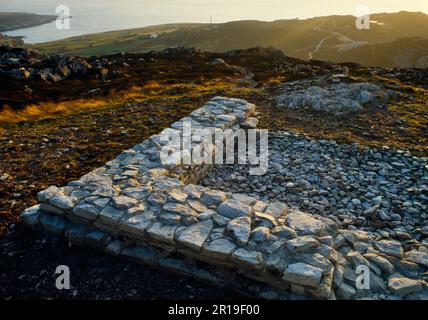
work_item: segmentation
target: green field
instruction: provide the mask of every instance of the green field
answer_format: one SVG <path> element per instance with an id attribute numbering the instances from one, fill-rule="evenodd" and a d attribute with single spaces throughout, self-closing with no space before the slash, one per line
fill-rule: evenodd
<path id="1" fill-rule="evenodd" d="M 200 27 L 203 24 L 168 24 L 164 25 L 154 26 L 125 30 L 113 31 L 79 36 L 66 39 L 33 45 L 31 46 L 42 52 L 48 54 L 52 54 L 59 53 L 63 54 L 87 56 L 113 54 L 121 51 L 128 52 L 145 52 L 153 50 L 160 50 L 170 46 L 162 41 L 167 34 L 174 32 L 180 29 L 186 30 Z M 157 34 L 157 39 L 152 39 L 151 34 Z"/>

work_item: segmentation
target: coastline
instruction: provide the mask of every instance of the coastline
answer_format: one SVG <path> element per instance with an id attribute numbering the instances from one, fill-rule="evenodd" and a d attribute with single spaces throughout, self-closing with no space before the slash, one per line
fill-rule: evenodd
<path id="1" fill-rule="evenodd" d="M 18 12 L 0 12 L 0 44 L 12 45 L 15 46 L 24 45 L 24 36 L 10 36 L 3 33 L 7 32 L 29 28 L 30 28 L 50 23 L 56 20 L 58 16 L 52 15 L 40 15 L 32 13 Z"/>

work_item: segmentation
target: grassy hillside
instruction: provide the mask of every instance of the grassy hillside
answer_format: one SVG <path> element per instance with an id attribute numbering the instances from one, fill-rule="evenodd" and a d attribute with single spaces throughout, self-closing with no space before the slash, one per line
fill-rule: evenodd
<path id="1" fill-rule="evenodd" d="M 48 54 L 53 54 L 57 53 L 81 55 L 84 56 L 114 54 L 122 51 L 127 52 L 147 52 L 153 50 L 163 49 L 167 46 L 158 40 L 167 34 L 182 30 L 190 31 L 203 26 L 203 24 L 167 24 L 165 25 L 154 26 L 125 30 L 113 31 L 86 35 L 74 37 L 62 40 L 33 45 L 37 49 Z M 155 39 L 150 38 L 152 34 L 156 34 L 159 38 Z"/>
<path id="2" fill-rule="evenodd" d="M 24 42 L 22 37 L 11 37 L 3 35 L 0 32 L 0 45 L 17 46 L 24 46 Z"/>
<path id="3" fill-rule="evenodd" d="M 105 54 L 115 53 L 120 51 L 135 52 L 146 52 L 176 46 L 193 47 L 210 51 L 223 52 L 235 49 L 243 49 L 256 46 L 273 46 L 280 49 L 287 55 L 302 59 L 321 59 L 335 61 L 354 61 L 369 65 L 389 66 L 393 65 L 402 66 L 428 66 L 425 58 L 425 49 L 413 49 L 412 43 L 406 42 L 412 47 L 405 47 L 403 52 L 399 51 L 400 58 L 390 57 L 389 62 L 385 63 L 385 54 L 391 54 L 396 51 L 385 51 L 384 45 L 376 47 L 376 44 L 383 44 L 396 41 L 401 38 L 418 37 L 422 39 L 428 39 L 428 15 L 417 12 L 400 12 L 387 14 L 376 14 L 371 16 L 372 23 L 369 30 L 360 30 L 355 27 L 355 16 L 336 16 L 320 17 L 303 20 L 280 20 L 271 22 L 255 21 L 239 21 L 220 24 L 176 24 L 94 34 L 36 45 L 37 49 L 49 54 L 58 53 L 86 55 Z M 159 35 L 156 39 L 152 39 L 150 35 L 155 32 Z M 426 46 L 426 42 L 414 43 L 418 46 Z M 404 59 L 400 57 L 413 55 L 412 59 Z"/>
<path id="4" fill-rule="evenodd" d="M 428 67 L 428 38 L 412 37 L 414 38 L 403 38 L 387 43 L 382 43 L 370 44 L 344 51 L 328 51 L 320 52 L 319 59 L 328 59 L 340 62 L 347 62 L 352 61 L 363 65 L 370 66 L 396 67 L 403 68 L 409 67 L 424 68 Z"/>

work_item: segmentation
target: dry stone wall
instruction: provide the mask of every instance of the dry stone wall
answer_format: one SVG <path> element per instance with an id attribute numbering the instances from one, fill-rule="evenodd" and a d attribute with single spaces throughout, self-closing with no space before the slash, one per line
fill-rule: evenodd
<path id="1" fill-rule="evenodd" d="M 29 225 L 66 238 L 74 244 L 93 247 L 113 255 L 134 260 L 153 267 L 157 267 L 222 286 L 231 286 L 245 293 L 271 299 L 297 297 L 310 297 L 320 299 L 339 298 L 352 298 L 357 294 L 353 285 L 356 267 L 361 264 L 369 266 L 382 285 L 382 277 L 396 271 L 389 258 L 401 261 L 405 260 L 403 250 L 392 243 L 378 243 L 381 253 L 365 257 L 352 248 L 352 243 L 372 242 L 363 231 L 339 230 L 337 224 L 331 219 L 313 216 L 296 210 L 289 210 L 285 204 L 279 201 L 263 202 L 251 197 L 214 190 L 195 184 L 210 171 L 211 165 L 186 166 L 182 165 L 163 165 L 160 156 L 161 147 L 164 143 L 159 133 L 121 154 L 115 159 L 64 187 L 50 187 L 37 195 L 40 204 L 23 211 L 22 218 Z M 257 124 L 255 106 L 243 100 L 217 97 L 185 118 L 175 123 L 168 129 L 182 134 L 184 121 L 192 121 L 192 130 L 198 128 L 245 129 L 254 128 Z M 413 268 L 428 268 L 427 256 L 422 256 L 415 251 L 412 264 Z M 422 284 L 417 281 L 409 290 L 408 283 L 402 284 L 400 275 L 396 275 L 397 290 L 412 291 L 422 289 Z M 207 142 L 204 137 L 191 148 Z M 344 256 L 342 247 L 349 247 Z"/>

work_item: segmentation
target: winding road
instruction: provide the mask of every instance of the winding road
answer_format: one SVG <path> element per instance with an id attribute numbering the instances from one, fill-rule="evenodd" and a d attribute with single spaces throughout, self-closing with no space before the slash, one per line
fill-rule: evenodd
<path id="1" fill-rule="evenodd" d="M 317 31 L 329 33 L 329 35 L 320 40 L 320 42 L 316 45 L 315 49 L 308 53 L 308 57 L 310 61 L 314 58 L 314 54 L 316 54 L 320 49 L 323 45 L 325 41 L 331 38 L 335 37 L 339 37 L 341 41 L 349 43 L 350 42 L 356 44 L 358 43 L 354 40 L 336 31 L 332 31 L 330 34 L 330 31 L 322 30 L 321 27 L 324 23 L 321 23 L 321 24 L 313 28 L 314 31 Z M 335 21 L 333 21 L 333 27 L 336 27 Z"/>

